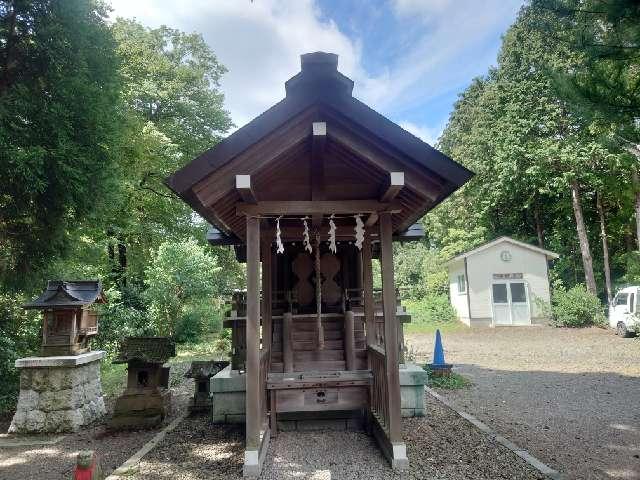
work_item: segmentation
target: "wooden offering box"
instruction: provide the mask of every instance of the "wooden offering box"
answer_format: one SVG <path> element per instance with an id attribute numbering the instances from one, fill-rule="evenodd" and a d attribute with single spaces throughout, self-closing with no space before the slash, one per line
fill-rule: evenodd
<path id="1" fill-rule="evenodd" d="M 43 318 L 41 356 L 54 356 L 77 355 L 90 351 L 90 339 L 98 333 L 98 316 L 92 306 L 97 303 L 106 303 L 106 298 L 103 293 L 100 280 L 76 281 L 67 281 L 59 280 L 48 282 L 47 288 L 38 298 L 23 306 L 26 309 L 38 309 L 43 311 Z"/>

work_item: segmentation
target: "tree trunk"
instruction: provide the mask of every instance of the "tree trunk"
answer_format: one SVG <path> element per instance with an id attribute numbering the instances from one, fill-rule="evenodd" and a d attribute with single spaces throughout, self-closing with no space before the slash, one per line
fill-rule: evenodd
<path id="1" fill-rule="evenodd" d="M 584 222 L 583 213 L 581 204 L 579 187 L 577 181 L 573 180 L 571 183 L 571 188 L 572 204 L 576 222 L 576 226 L 581 252 L 587 290 L 595 295 L 597 292 L 593 268 L 593 262 L 586 229 Z"/>
<path id="2" fill-rule="evenodd" d="M 538 202 L 536 201 L 534 204 L 534 217 L 536 229 L 538 244 L 540 248 L 544 248 L 544 235 L 543 228 L 540 217 L 540 211 Z"/>
<path id="3" fill-rule="evenodd" d="M 634 192 L 634 208 L 636 220 L 636 240 L 638 249 L 640 250 L 640 182 L 637 170 L 633 167 L 632 176 L 632 180 Z"/>
<path id="4" fill-rule="evenodd" d="M 596 192 L 596 201 L 600 224 L 603 253 L 603 259 L 606 291 L 607 297 L 607 303 L 610 304 L 612 300 L 611 273 L 610 275 L 609 253 L 608 242 L 606 231 L 605 219 L 601 196 L 599 192 Z"/>

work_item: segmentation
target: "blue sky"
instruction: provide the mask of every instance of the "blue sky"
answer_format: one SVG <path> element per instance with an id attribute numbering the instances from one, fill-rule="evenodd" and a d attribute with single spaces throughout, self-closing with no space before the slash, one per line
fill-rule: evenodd
<path id="1" fill-rule="evenodd" d="M 444 127 L 457 96 L 475 76 L 484 74 L 495 62 L 502 35 L 514 20 L 523 0 L 253 0 L 189 0 L 177 2 L 173 0 L 112 0 L 113 16 L 134 17 L 147 26 L 154 27 L 164 24 L 189 32 L 200 32 L 221 61 L 229 70 L 221 83 L 228 108 L 237 126 L 241 126 L 284 97 L 284 81 L 299 71 L 299 54 L 319 50 L 339 54 L 339 69 L 355 81 L 354 95 L 378 111 L 429 143 L 434 143 Z"/>

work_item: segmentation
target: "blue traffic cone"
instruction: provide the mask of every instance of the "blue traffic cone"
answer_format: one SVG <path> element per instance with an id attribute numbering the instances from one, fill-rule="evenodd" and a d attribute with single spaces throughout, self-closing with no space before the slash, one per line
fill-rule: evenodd
<path id="1" fill-rule="evenodd" d="M 441 335 L 439 329 L 436 332 L 435 343 L 433 355 L 433 363 L 427 365 L 430 371 L 436 376 L 449 376 L 451 371 L 452 365 L 445 362 L 444 351 L 442 344 Z"/>
<path id="2" fill-rule="evenodd" d="M 442 346 L 441 335 L 439 328 L 436 332 L 435 341 L 435 345 L 433 355 L 433 365 L 444 365 L 445 363 L 444 351 Z"/>

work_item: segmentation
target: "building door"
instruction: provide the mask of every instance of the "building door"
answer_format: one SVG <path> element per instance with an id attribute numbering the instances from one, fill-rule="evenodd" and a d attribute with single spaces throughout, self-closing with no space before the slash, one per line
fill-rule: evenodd
<path id="1" fill-rule="evenodd" d="M 529 325 L 531 322 L 530 308 L 527 290 L 526 283 L 520 280 L 514 280 L 510 281 L 502 281 L 492 283 L 493 325 Z"/>

